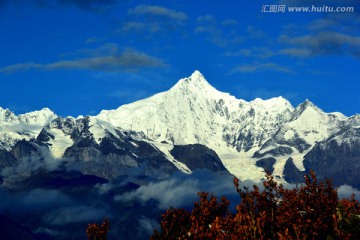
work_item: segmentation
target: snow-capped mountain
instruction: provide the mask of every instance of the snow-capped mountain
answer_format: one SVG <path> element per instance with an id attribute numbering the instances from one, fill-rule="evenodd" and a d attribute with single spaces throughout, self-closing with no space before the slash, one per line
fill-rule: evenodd
<path id="1" fill-rule="evenodd" d="M 226 93 L 219 92 L 208 83 L 199 71 L 195 71 L 189 78 L 182 79 L 168 91 L 134 103 L 122 106 L 115 110 L 103 111 L 96 117 L 117 127 L 142 132 L 150 139 L 157 142 L 166 141 L 176 145 L 197 143 L 206 145 L 212 148 L 220 149 L 227 146 L 235 147 L 238 151 L 247 150 L 254 146 L 258 146 L 275 133 L 277 127 L 290 119 L 293 108 L 289 102 L 281 97 L 268 100 L 257 99 L 251 102 L 241 101 Z M 243 135 L 239 139 L 239 132 Z"/>
<path id="2" fill-rule="evenodd" d="M 348 174 L 341 182 L 354 184 L 353 177 L 360 171 L 359 162 L 360 155 L 354 148 L 360 141 L 360 116 L 356 115 L 348 118 L 340 113 L 325 113 L 308 100 L 294 108 L 289 101 L 281 97 L 266 100 L 258 99 L 248 102 L 217 90 L 209 84 L 199 71 L 195 71 L 190 77 L 181 79 L 169 90 L 130 104 L 124 105 L 114 110 L 103 110 L 96 116 L 60 118 L 48 109 L 17 116 L 8 110 L 0 109 L 0 148 L 2 152 L 10 153 L 22 139 L 34 145 L 44 155 L 55 161 L 65 160 L 85 163 L 82 168 L 84 172 L 93 173 L 105 177 L 115 177 L 126 169 L 145 168 L 150 167 L 146 174 L 160 176 L 159 171 L 155 174 L 156 168 L 166 174 L 179 170 L 188 173 L 197 168 L 208 168 L 217 171 L 227 170 L 242 180 L 259 180 L 263 177 L 265 169 L 271 170 L 279 181 L 290 182 L 301 181 L 300 176 L 311 168 L 315 170 L 333 169 L 332 163 L 340 160 L 339 156 L 334 153 L 329 154 L 328 147 L 337 144 L 342 152 L 349 148 L 351 153 L 348 160 L 342 160 L 351 165 L 353 174 Z M 347 164 L 340 164 L 336 167 L 341 170 Z M 320 156 L 327 157 L 328 161 L 315 158 Z M 196 156 L 201 163 L 196 162 Z M 11 161 L 10 156 L 6 161 Z M 325 170 L 331 173 L 335 171 Z"/>
<path id="3" fill-rule="evenodd" d="M 8 109 L 4 109 L 0 107 L 0 149 L 7 150 L 9 151 L 16 143 L 18 141 L 23 139 L 28 140 L 38 137 L 37 136 L 45 125 L 49 124 L 52 120 L 56 118 L 56 114 L 49 109 L 45 108 L 41 110 L 19 115 L 16 115 Z"/>

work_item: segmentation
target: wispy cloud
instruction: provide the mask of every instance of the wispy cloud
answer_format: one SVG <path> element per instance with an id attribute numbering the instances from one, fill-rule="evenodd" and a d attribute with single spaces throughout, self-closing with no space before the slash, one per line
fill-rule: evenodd
<path id="1" fill-rule="evenodd" d="M 39 69 L 43 67 L 45 65 L 38 63 L 29 62 L 27 63 L 22 63 L 11 65 L 4 67 L 0 68 L 0 72 L 7 73 L 11 73 L 19 71 L 27 71 L 33 69 Z"/>
<path id="2" fill-rule="evenodd" d="M 222 20 L 222 25 L 225 26 L 234 26 L 239 24 L 238 21 L 237 21 L 233 19 L 228 19 L 223 21 Z"/>
<path id="3" fill-rule="evenodd" d="M 360 192 L 359 190 L 352 187 L 348 185 L 343 185 L 341 186 L 337 189 L 339 197 L 342 198 L 350 198 L 352 194 L 356 194 L 355 195 L 358 200 L 360 197 Z"/>
<path id="4" fill-rule="evenodd" d="M 153 233 L 154 229 L 160 229 L 160 224 L 156 220 L 148 218 L 149 217 L 144 216 L 140 216 L 138 220 L 138 232 L 139 240 L 141 236 L 144 236 L 144 234 L 149 235 L 150 235 Z"/>
<path id="5" fill-rule="evenodd" d="M 68 207 L 63 207 L 56 209 L 49 213 L 44 216 L 44 220 L 50 224 L 53 225 L 63 225 L 71 223 L 84 222 L 89 222 L 97 220 L 104 218 L 107 214 L 105 210 L 103 209 L 96 208 L 87 206 L 66 206 Z"/>
<path id="6" fill-rule="evenodd" d="M 196 21 L 201 24 L 202 23 L 207 23 L 216 24 L 217 20 L 216 19 L 213 15 L 202 15 L 204 16 L 199 16 Z"/>
<path id="7" fill-rule="evenodd" d="M 181 22 L 187 20 L 187 15 L 183 12 L 177 11 L 160 6 L 150 5 L 140 5 L 128 11 L 129 16 L 130 15 L 141 15 L 157 17 L 162 17 L 167 18 Z"/>
<path id="8" fill-rule="evenodd" d="M 290 37 L 282 34 L 279 38 L 279 42 L 288 45 L 292 46 L 293 48 L 283 50 L 282 52 L 289 55 L 302 56 L 330 55 L 348 55 L 356 57 L 360 57 L 360 37 L 356 36 L 353 36 L 335 32 L 321 32 L 315 35 L 305 35 L 297 37 Z"/>
<path id="9" fill-rule="evenodd" d="M 312 51 L 310 49 L 302 48 L 298 48 L 292 47 L 294 48 L 287 48 L 279 50 L 279 54 L 291 56 L 298 57 L 307 57 L 312 55 Z"/>
<path id="10" fill-rule="evenodd" d="M 90 37 L 85 40 L 85 44 L 99 43 L 100 42 L 104 41 L 104 39 L 97 37 Z"/>
<path id="11" fill-rule="evenodd" d="M 268 38 L 266 33 L 263 31 L 258 29 L 253 26 L 249 25 L 246 30 L 248 34 L 247 38 L 259 39 L 266 40 Z"/>
<path id="12" fill-rule="evenodd" d="M 352 14 L 344 14 L 338 15 L 334 14 L 332 15 L 328 15 L 323 18 L 315 20 L 300 28 L 298 26 L 295 32 L 291 27 L 289 31 L 285 31 L 278 37 L 277 41 L 281 48 L 279 54 L 295 57 L 305 57 L 337 55 L 344 55 L 351 56 L 356 58 L 360 58 L 360 38 L 358 34 L 360 27 L 359 28 L 360 20 L 360 16 Z"/>
<path id="13" fill-rule="evenodd" d="M 193 202 L 196 197 L 195 193 L 200 191 L 199 187 L 199 183 L 197 179 L 186 180 L 180 183 L 178 179 L 168 179 L 170 180 L 165 180 L 158 183 L 154 183 L 152 182 L 147 185 L 143 185 L 138 189 L 132 192 L 126 193 L 122 195 L 115 196 L 114 200 L 116 201 L 127 202 L 131 201 L 138 200 L 144 204 L 149 201 L 153 199 L 157 200 L 159 203 L 159 209 L 165 209 L 171 206 L 177 207 L 189 205 Z"/>
<path id="14" fill-rule="evenodd" d="M 227 45 L 228 40 L 227 39 L 223 37 L 223 31 L 219 28 L 215 26 L 211 25 L 206 25 L 208 26 L 199 26 L 194 29 L 195 34 L 204 34 L 208 36 L 208 37 L 215 45 L 220 46 L 222 47 Z"/>
<path id="15" fill-rule="evenodd" d="M 244 73 L 249 73 L 261 71 L 274 71 L 288 73 L 293 73 L 293 69 L 292 71 L 291 69 L 272 62 L 267 62 L 269 63 L 255 63 L 251 64 L 239 65 L 232 69 L 231 73 L 241 72 Z"/>
<path id="16" fill-rule="evenodd" d="M 207 170 L 196 170 L 191 175 L 181 174 L 174 174 L 171 178 L 158 182 L 151 182 L 147 185 L 143 185 L 135 191 L 125 193 L 125 194 L 115 196 L 113 201 L 128 202 L 138 201 L 145 205 L 148 201 L 157 200 L 159 209 L 166 209 L 171 206 L 176 207 L 180 207 L 191 206 L 197 198 L 197 192 L 204 191 L 211 192 L 215 192 L 218 194 L 232 194 L 235 192 L 232 184 L 232 176 L 219 176 Z"/>
<path id="17" fill-rule="evenodd" d="M 184 27 L 186 21 L 188 17 L 184 12 L 178 11 L 160 6 L 152 5 L 140 5 L 136 7 L 128 10 L 127 15 L 128 20 L 122 23 L 120 28 L 118 30 L 119 33 L 130 34 L 141 34 L 141 40 L 150 36 L 155 36 L 157 39 L 159 36 L 159 32 L 166 33 L 162 36 L 167 36 L 169 32 L 174 32 Z"/>
<path id="18" fill-rule="evenodd" d="M 126 49 L 120 53 L 116 46 L 112 47 L 110 52 L 106 53 L 106 55 L 101 55 L 104 47 L 97 49 L 90 49 L 79 51 L 92 55 L 90 56 L 85 56 L 79 59 L 63 60 L 47 64 L 30 62 L 11 65 L 0 68 L 0 72 L 7 73 L 11 73 L 21 71 L 26 71 L 34 69 L 37 70 L 45 70 L 50 71 L 52 70 L 65 69 L 92 70 L 109 72 L 124 71 L 135 71 L 140 68 L 149 67 L 162 67 L 166 66 L 165 62 L 158 58 L 154 57 L 142 52 L 131 49 Z M 105 49 L 109 50 L 108 45 Z"/>
<path id="19" fill-rule="evenodd" d="M 227 47 L 230 45 L 237 45 L 244 41 L 244 38 L 234 29 L 227 29 L 227 31 L 222 30 L 224 26 L 221 22 L 219 25 L 217 19 L 212 15 L 204 15 L 198 17 L 196 22 L 197 24 L 193 32 L 198 35 L 202 35 L 206 36 L 208 40 L 212 42 L 215 45 L 219 47 Z M 236 22 L 236 21 L 232 20 L 228 20 L 227 27 L 234 27 Z"/>
<path id="20" fill-rule="evenodd" d="M 271 49 L 267 47 L 261 47 L 253 46 L 249 48 L 244 48 L 237 50 L 233 51 L 229 51 L 225 53 L 225 56 L 238 57 L 238 56 L 251 57 L 260 59 L 264 59 L 269 58 L 275 55 L 276 53 Z"/>
<path id="21" fill-rule="evenodd" d="M 125 22 L 122 27 L 122 30 L 126 32 L 132 31 L 137 32 L 141 32 L 146 29 L 146 24 L 142 22 L 134 21 L 128 21 L 130 22 Z"/>
<path id="22" fill-rule="evenodd" d="M 347 14 L 329 14 L 311 21 L 307 24 L 301 25 L 296 25 L 290 24 L 282 27 L 282 31 L 279 35 L 272 36 L 266 31 L 262 29 L 258 29 L 250 25 L 246 29 L 244 36 L 244 42 L 247 43 L 246 47 L 228 49 L 224 55 L 230 57 L 249 57 L 259 61 L 266 59 L 271 59 L 271 62 L 277 62 L 278 58 L 285 56 L 299 58 L 307 58 L 319 56 L 351 56 L 355 58 L 360 58 L 360 37 L 358 33 L 360 29 L 360 16 L 353 14 Z M 292 72 L 289 68 L 273 64 L 266 63 L 264 64 L 251 64 L 243 66 L 237 66 L 234 71 L 243 72 L 251 72 L 261 70 L 274 70 L 284 72 Z"/>

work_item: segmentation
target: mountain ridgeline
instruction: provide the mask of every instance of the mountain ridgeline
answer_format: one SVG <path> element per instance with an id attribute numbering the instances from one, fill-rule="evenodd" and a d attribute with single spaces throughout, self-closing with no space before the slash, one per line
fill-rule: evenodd
<path id="1" fill-rule="evenodd" d="M 20 180 L 14 178 L 23 178 L 40 168 L 52 170 L 65 166 L 75 169 L 86 175 L 92 175 L 109 181 L 136 171 L 137 184 L 154 179 L 165 179 L 170 175 L 178 171 L 190 174 L 195 169 L 206 169 L 220 173 L 229 172 L 240 179 L 258 181 L 263 178 L 265 169 L 271 171 L 278 181 L 293 183 L 303 182 L 303 174 L 313 168 L 319 177 L 332 177 L 337 186 L 346 184 L 356 188 L 360 188 L 358 177 L 360 170 L 360 115 L 347 117 L 340 113 L 325 113 L 308 100 L 294 108 L 289 101 L 281 97 L 266 100 L 258 99 L 248 102 L 217 90 L 208 83 L 200 72 L 195 71 L 191 76 L 180 80 L 169 90 L 130 104 L 124 105 L 114 110 L 103 110 L 97 116 L 61 117 L 48 109 L 17 115 L 6 109 L 0 108 L 0 157 L 1 183 L 9 187 Z"/>

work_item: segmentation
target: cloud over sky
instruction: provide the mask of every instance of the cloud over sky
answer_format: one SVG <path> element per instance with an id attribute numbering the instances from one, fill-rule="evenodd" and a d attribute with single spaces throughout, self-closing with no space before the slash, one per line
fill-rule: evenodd
<path id="1" fill-rule="evenodd" d="M 141 15 L 158 17 L 162 17 L 167 18 L 181 22 L 187 20 L 187 15 L 183 12 L 170 9 L 161 6 L 147 5 L 139 5 L 134 8 L 129 10 L 128 13 L 130 15 Z"/>
<path id="2" fill-rule="evenodd" d="M 135 71 L 140 68 L 149 67 L 164 67 L 167 65 L 161 59 L 151 56 L 143 52 L 141 52 L 131 49 L 126 49 L 121 52 L 117 52 L 117 50 L 109 55 L 99 56 L 86 56 L 82 58 L 78 59 L 68 60 L 61 60 L 56 62 L 50 63 L 33 63 L 35 62 L 20 63 L 0 68 L 0 72 L 8 73 L 12 73 L 18 71 L 26 71 L 34 69 L 37 70 L 44 70 L 49 71 L 53 70 L 66 69 L 91 70 L 110 72 L 123 71 Z"/>
<path id="3" fill-rule="evenodd" d="M 340 199 L 343 198 L 349 198 L 353 195 L 351 194 L 355 194 L 356 199 L 360 199 L 360 192 L 359 190 L 347 185 L 342 185 L 337 189 L 338 195 Z"/>
<path id="4" fill-rule="evenodd" d="M 265 71 L 269 71 L 267 70 L 273 71 L 277 71 L 286 73 L 290 73 L 294 72 L 290 69 L 286 67 L 281 66 L 275 63 L 269 62 L 265 63 L 261 63 L 257 64 L 256 63 L 252 64 L 241 65 L 234 68 L 232 72 L 232 73 L 239 72 L 248 72 Z"/>
<path id="5" fill-rule="evenodd" d="M 189 75 L 196 69 L 200 70 L 211 84 L 221 91 L 231 93 L 235 87 L 254 93 L 258 89 L 266 89 L 270 92 L 298 92 L 291 103 L 296 106 L 306 99 L 310 99 L 321 108 L 327 111 L 339 111 L 349 115 L 360 112 L 359 107 L 354 105 L 359 88 L 355 79 L 360 73 L 358 68 L 360 52 L 360 21 L 358 1 L 317 1 L 317 4 L 355 6 L 355 13 L 267 13 L 261 12 L 264 2 L 256 2 L 250 6 L 240 1 L 231 0 L 225 4 L 200 0 L 190 4 L 180 1 L 150 3 L 142 0 L 131 1 L 115 0 L 57 0 L 3 1 L 1 18 L 3 33 L 1 39 L 0 80 L 7 91 L 0 95 L 2 108 L 15 106 L 19 109 L 33 109 L 37 106 L 49 107 L 61 115 L 83 115 L 93 111 L 98 112 L 104 109 L 111 109 L 157 92 L 166 91 L 180 79 Z M 273 3 L 298 6 L 310 6 L 313 1 L 280 0 Z M 50 80 L 59 83 L 60 88 L 41 90 L 44 83 Z M 339 95 L 338 81 L 341 77 L 342 95 L 336 102 L 332 96 Z M 319 85 L 328 87 L 325 94 L 319 94 Z M 79 97 L 77 91 L 80 87 L 87 97 Z M 15 89 L 13 82 L 17 82 L 23 87 Z M 115 94 L 135 97 L 130 97 L 115 98 Z M 68 81 L 75 87 L 65 89 Z M 54 96 L 62 99 L 62 103 L 55 101 Z M 70 106 L 67 110 L 59 104 Z M 107 84 L 99 84 L 101 78 Z"/>
<path id="6" fill-rule="evenodd" d="M 143 41 L 149 41 L 149 37 L 153 38 L 164 37 L 169 37 L 167 33 L 173 33 L 184 27 L 188 19 L 188 15 L 181 11 L 176 11 L 172 9 L 161 6 L 153 5 L 139 5 L 133 8 L 132 8 L 127 11 L 127 20 L 123 22 L 117 32 L 130 36 L 133 34 L 139 34 L 139 38 Z M 159 33 L 163 33 L 160 36 Z"/>
<path id="7" fill-rule="evenodd" d="M 320 55 L 349 55 L 355 57 L 360 57 L 360 37 L 348 35 L 340 33 L 332 32 L 321 32 L 315 35 L 306 35 L 292 38 L 285 35 L 280 35 L 279 38 L 280 43 L 283 43 L 292 47 L 293 48 L 283 49 L 281 53 L 288 54 L 294 56 L 306 57 Z"/>

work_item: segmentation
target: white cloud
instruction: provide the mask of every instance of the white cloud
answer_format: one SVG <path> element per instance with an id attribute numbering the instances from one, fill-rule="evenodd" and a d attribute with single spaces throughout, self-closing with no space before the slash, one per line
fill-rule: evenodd
<path id="1" fill-rule="evenodd" d="M 96 70 L 99 71 L 111 72 L 124 71 L 135 71 L 139 68 L 152 67 L 165 67 L 166 65 L 163 60 L 149 55 L 145 53 L 131 49 L 126 49 L 120 53 L 116 44 L 106 44 L 96 49 L 87 49 L 78 51 L 86 55 L 81 58 L 72 60 L 63 60 L 47 64 L 30 62 L 28 63 L 21 63 L 7 66 L 0 68 L 0 72 L 7 73 L 11 73 L 21 71 L 26 71 L 34 69 L 37 70 L 44 70 L 48 71 L 62 69 Z"/>
<path id="2" fill-rule="evenodd" d="M 160 225 L 156 220 L 148 218 L 149 217 L 144 216 L 140 216 L 138 221 L 139 225 L 138 230 L 138 236 L 150 235 L 153 233 L 154 229 L 160 229 Z"/>
<path id="3" fill-rule="evenodd" d="M 85 40 L 85 44 L 89 44 L 96 43 L 104 41 L 102 38 L 96 37 L 90 37 Z"/>
<path id="4" fill-rule="evenodd" d="M 142 22 L 134 21 L 128 21 L 130 22 L 125 22 L 122 27 L 122 30 L 126 32 L 132 31 L 139 32 L 140 32 L 146 29 L 146 24 Z"/>
<path id="5" fill-rule="evenodd" d="M 293 73 L 293 71 L 292 70 L 288 68 L 275 63 L 269 62 L 267 63 L 257 63 L 240 65 L 235 67 L 231 72 L 231 73 L 240 72 L 245 73 L 245 72 L 249 73 L 261 71 L 274 71 L 288 73 Z"/>
<path id="6" fill-rule="evenodd" d="M 340 199 L 343 198 L 350 198 L 353 193 L 354 193 L 356 198 L 359 199 L 360 199 L 360 192 L 359 190 L 352 187 L 348 185 L 341 185 L 337 190 Z"/>
<path id="7" fill-rule="evenodd" d="M 199 16 L 196 21 L 198 22 L 196 23 L 207 23 L 216 24 L 216 18 L 212 15 L 202 15 L 204 16 Z"/>
<path id="8" fill-rule="evenodd" d="M 292 51 L 282 52 L 290 54 L 298 53 L 302 53 L 297 56 L 322 55 L 340 55 L 342 54 L 351 55 L 356 57 L 360 57 L 360 37 L 334 32 L 321 32 L 313 36 L 312 34 L 295 37 L 290 37 L 286 35 L 279 35 L 279 42 L 288 45 L 293 46 Z M 294 49 L 300 49 L 295 52 L 294 53 Z"/>
<path id="9" fill-rule="evenodd" d="M 148 5 L 140 5 L 132 9 L 131 8 L 128 12 L 129 15 L 141 15 L 156 16 L 163 17 L 171 19 L 182 22 L 183 21 L 187 20 L 187 16 L 184 12 L 177 11 L 160 6 Z"/>
<path id="10" fill-rule="evenodd" d="M 230 19 L 222 21 L 222 25 L 227 26 L 233 26 L 238 25 L 238 21 L 237 21 L 233 19 Z"/>
<path id="11" fill-rule="evenodd" d="M 310 49 L 304 48 L 298 48 L 292 47 L 294 48 L 289 48 L 281 49 L 279 52 L 279 54 L 287 55 L 291 56 L 300 57 L 307 57 L 312 55 L 312 53 Z"/>
<path id="12" fill-rule="evenodd" d="M 225 56 L 236 57 L 240 56 L 258 58 L 263 59 L 272 57 L 273 56 L 276 54 L 274 51 L 267 47 L 261 47 L 253 46 L 249 48 L 244 48 L 234 51 L 229 51 L 225 53 Z"/>
<path id="13" fill-rule="evenodd" d="M 89 222 L 101 219 L 105 217 L 106 217 L 106 211 L 104 210 L 86 206 L 73 206 L 69 207 L 64 207 L 56 209 L 49 213 L 44 216 L 44 220 L 50 224 L 55 225 L 63 225 L 72 223 L 83 222 Z"/>
<path id="14" fill-rule="evenodd" d="M 159 201 L 159 209 L 167 209 L 169 206 L 178 207 L 191 204 L 195 199 L 194 193 L 201 191 L 198 186 L 199 184 L 198 180 L 187 180 L 181 183 L 176 179 L 169 179 L 171 180 L 166 180 L 156 183 L 152 182 L 146 185 L 144 185 L 132 192 L 121 195 L 115 196 L 114 200 L 117 201 L 125 201 L 123 202 L 133 201 L 136 199 L 140 200 L 143 203 L 145 203 L 152 199 Z"/>
<path id="15" fill-rule="evenodd" d="M 143 204 L 145 204 L 149 201 L 156 200 L 160 209 L 166 209 L 170 207 L 178 207 L 191 206 L 198 198 L 197 193 L 202 191 L 213 192 L 218 195 L 222 195 L 235 192 L 232 182 L 232 176 L 219 176 L 206 170 L 199 170 L 190 175 L 181 174 L 173 176 L 169 179 L 158 182 L 151 182 L 147 185 L 143 185 L 134 191 L 115 196 L 113 201 L 128 202 L 139 201 Z"/>
<path id="16" fill-rule="evenodd" d="M 360 58 L 360 38 L 358 34 L 359 30 L 360 16 L 352 14 L 332 14 L 313 21 L 308 24 L 301 27 L 287 29 L 278 37 L 277 42 L 282 48 L 279 52 L 279 54 L 287 55 L 297 57 L 304 57 L 336 55 L 345 55 Z"/>

